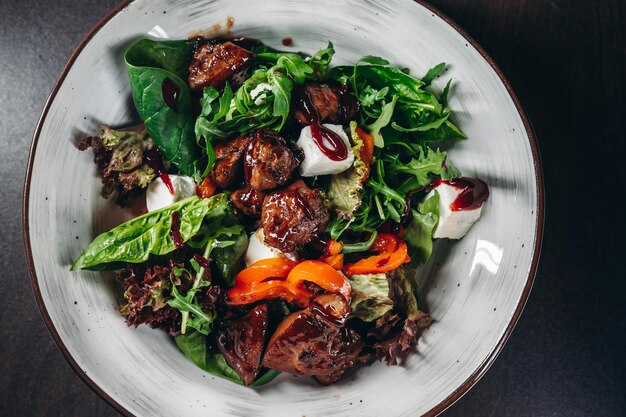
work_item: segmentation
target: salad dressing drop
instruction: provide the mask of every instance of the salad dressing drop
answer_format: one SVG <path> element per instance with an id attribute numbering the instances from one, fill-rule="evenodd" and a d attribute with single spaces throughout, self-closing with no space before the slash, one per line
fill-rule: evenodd
<path id="1" fill-rule="evenodd" d="M 162 157 L 160 153 L 155 149 L 151 149 L 144 152 L 143 156 L 145 161 L 148 165 L 155 173 L 155 175 L 159 176 L 168 189 L 171 195 L 175 194 L 174 188 L 170 178 L 165 169 Z"/>
<path id="2" fill-rule="evenodd" d="M 348 155 L 348 150 L 344 141 L 336 133 L 322 125 L 318 111 L 312 103 L 308 93 L 303 93 L 298 100 L 298 106 L 304 116 L 310 124 L 312 138 L 323 154 L 333 161 L 341 161 L 346 159 Z"/>

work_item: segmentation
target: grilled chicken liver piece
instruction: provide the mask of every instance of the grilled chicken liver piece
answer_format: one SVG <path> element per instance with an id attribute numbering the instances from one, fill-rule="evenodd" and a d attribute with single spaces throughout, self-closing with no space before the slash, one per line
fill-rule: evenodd
<path id="1" fill-rule="evenodd" d="M 245 215 L 258 218 L 261 217 L 262 207 L 265 195 L 264 192 L 246 186 L 245 188 L 231 192 L 230 199 L 232 203 L 239 211 Z"/>
<path id="2" fill-rule="evenodd" d="M 262 363 L 266 367 L 297 375 L 306 375 L 315 377 L 321 383 L 328 384 L 337 380 L 349 369 L 360 362 L 359 355 L 364 345 L 363 339 L 353 330 L 343 326 L 349 311 L 349 306 L 344 297 L 338 294 L 325 294 L 317 297 L 312 301 L 310 306 L 304 310 L 296 312 L 289 316 L 280 324 L 268 343 Z"/>
<path id="3" fill-rule="evenodd" d="M 320 122 L 327 122 L 337 124 L 344 124 L 353 119 L 359 108 L 359 104 L 356 99 L 338 85 L 330 84 L 317 84 L 309 83 L 295 93 L 294 106 L 294 116 L 298 122 L 303 125 L 307 125 L 311 123 L 300 108 L 301 104 L 301 97 L 307 96 L 313 106 L 318 113 Z"/>
<path id="4" fill-rule="evenodd" d="M 285 189 L 268 194 L 264 199 L 261 217 L 266 243 L 279 249 L 284 252 L 291 252 L 299 245 L 303 245 L 311 241 L 319 232 L 324 230 L 329 220 L 329 214 L 317 190 L 312 190 L 307 187 L 302 180 L 298 180 Z"/>
<path id="5" fill-rule="evenodd" d="M 225 322 L 221 325 L 216 338 L 218 348 L 225 358 L 227 362 L 237 373 L 242 379 L 245 385 L 250 385 L 256 379 L 261 367 L 261 359 L 265 341 L 267 336 L 268 320 L 268 303 L 263 303 L 256 306 L 244 316 L 238 319 Z"/>
<path id="6" fill-rule="evenodd" d="M 245 151 L 244 160 L 244 173 L 246 184 L 255 189 L 260 190 L 266 190 L 275 188 L 286 184 L 296 166 L 296 162 L 293 153 L 282 137 L 271 131 L 266 129 L 260 129 L 253 134 L 251 143 Z"/>
<path id="7" fill-rule="evenodd" d="M 243 167 L 242 160 L 245 151 L 250 142 L 250 137 L 239 137 L 237 138 L 218 142 L 214 144 L 214 148 L 216 155 L 216 160 L 211 170 L 211 178 L 216 186 L 223 189 L 231 187 L 241 180 Z"/>
<path id="8" fill-rule="evenodd" d="M 220 44 L 207 43 L 198 46 L 194 52 L 193 59 L 189 69 L 189 73 L 188 82 L 191 89 L 196 92 L 201 93 L 204 88 L 209 86 L 220 90 L 228 79 L 232 84 L 239 85 L 245 77 L 246 71 L 252 63 L 254 56 L 252 52 L 230 42 L 218 43 Z"/>

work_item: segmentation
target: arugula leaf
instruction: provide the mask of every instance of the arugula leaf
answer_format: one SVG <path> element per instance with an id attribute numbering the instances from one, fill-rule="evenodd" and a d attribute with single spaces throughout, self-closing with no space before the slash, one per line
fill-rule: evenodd
<path id="1" fill-rule="evenodd" d="M 189 41 L 156 41 L 148 39 L 141 39 L 129 47 L 125 54 L 125 61 L 130 80 L 132 96 L 136 108 L 149 134 L 162 154 L 184 174 L 193 175 L 195 171 L 194 164 L 201 156 L 200 150 L 196 143 L 194 135 L 194 122 L 190 94 L 185 79 L 193 51 L 193 44 Z M 163 96 L 163 84 L 167 79 L 179 89 L 175 109 L 169 106 Z"/>
<path id="2" fill-rule="evenodd" d="M 274 128 L 277 132 L 281 130 L 289 115 L 292 87 L 293 89 L 293 83 L 291 79 L 286 76 L 283 72 L 274 67 L 268 71 L 268 81 L 271 85 L 272 93 L 274 97 L 272 113 L 274 117 L 279 118 L 281 121 L 279 125 Z"/>
<path id="3" fill-rule="evenodd" d="M 195 295 L 199 289 L 209 284 L 203 283 L 205 285 L 198 286 L 189 290 L 185 296 L 181 295 L 179 291 L 177 290 L 176 285 L 172 285 L 171 291 L 172 299 L 168 300 L 167 304 L 171 307 L 175 308 L 186 314 L 185 326 L 193 328 L 202 334 L 207 335 L 211 332 L 213 322 L 215 318 L 215 312 L 204 312 L 195 298 Z M 185 334 L 186 332 L 181 329 L 181 333 Z"/>
<path id="4" fill-rule="evenodd" d="M 163 255 L 173 251 L 176 247 L 171 236 L 172 218 L 172 213 L 178 211 L 180 216 L 180 234 L 184 243 L 197 234 L 206 217 L 222 217 L 229 209 L 224 194 L 219 194 L 207 199 L 201 199 L 195 196 L 182 200 L 170 206 L 151 212 L 130 220 L 96 237 L 93 241 L 73 264 L 70 270 L 87 269 L 108 264 L 118 267 L 120 262 L 135 263 L 145 262 L 150 254 Z"/>
<path id="5" fill-rule="evenodd" d="M 412 216 L 411 220 L 406 227 L 404 236 L 406 241 L 409 255 L 411 259 L 410 265 L 415 268 L 421 264 L 425 264 L 431 256 L 433 248 L 433 233 L 438 221 L 439 215 L 439 211 L 438 207 L 439 201 L 439 195 L 435 189 L 434 195 L 429 198 L 419 205 L 417 210 L 411 210 Z"/>
<path id="6" fill-rule="evenodd" d="M 447 153 L 437 150 L 429 149 L 426 151 L 420 148 L 418 156 L 405 163 L 398 160 L 393 160 L 386 168 L 385 173 L 393 178 L 394 176 L 403 174 L 409 176 L 410 181 L 402 186 L 402 190 L 407 192 L 413 189 L 429 185 L 432 181 L 433 176 L 440 177 L 446 173 L 448 169 L 447 162 Z"/>
<path id="7" fill-rule="evenodd" d="M 207 346 L 207 337 L 201 333 L 193 331 L 184 335 L 176 336 L 174 339 L 176 344 L 181 351 L 186 356 L 198 367 L 214 375 L 221 376 L 239 384 L 243 384 L 243 382 L 235 370 L 230 367 L 221 353 L 210 351 Z M 267 369 L 262 372 L 252 386 L 261 386 L 273 380 L 280 372 Z"/>
<path id="8" fill-rule="evenodd" d="M 335 52 L 332 42 L 329 41 L 327 47 L 313 54 L 307 61 L 307 62 L 317 76 L 318 78 L 322 78 L 328 70 L 330 63 Z"/>
<path id="9" fill-rule="evenodd" d="M 381 317 L 393 309 L 394 304 L 389 295 L 389 287 L 385 273 L 378 274 L 354 275 L 347 277 L 352 288 L 350 308 L 350 317 L 355 317 L 367 322 L 371 322 Z"/>
<path id="10" fill-rule="evenodd" d="M 384 140 L 382 135 L 380 132 L 381 129 L 388 125 L 392 117 L 396 103 L 396 96 L 394 95 L 389 103 L 387 103 L 382 107 L 380 115 L 376 121 L 371 124 L 367 126 L 368 131 L 374 138 L 374 145 L 379 148 L 384 148 Z"/>
<path id="11" fill-rule="evenodd" d="M 424 84 L 426 86 L 430 85 L 439 74 L 445 69 L 446 65 L 446 63 L 441 63 L 428 70 L 430 71 L 428 71 L 421 79 L 421 80 Z"/>

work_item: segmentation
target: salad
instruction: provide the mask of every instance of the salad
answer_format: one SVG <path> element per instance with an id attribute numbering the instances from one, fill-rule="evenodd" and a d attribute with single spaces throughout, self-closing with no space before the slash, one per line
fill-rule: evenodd
<path id="1" fill-rule="evenodd" d="M 482 180 L 463 177 L 437 144 L 466 138 L 453 121 L 448 102 L 450 80 L 440 93 L 431 92 L 430 85 L 446 68 L 440 63 L 419 78 L 379 57 L 364 56 L 352 65 L 330 66 L 335 51 L 332 43 L 311 55 L 277 50 L 249 37 L 185 40 L 138 39 L 124 54 L 132 96 L 141 124 L 118 130 L 102 124 L 102 134 L 81 140 L 79 150 L 93 149 L 103 184 L 102 194 L 122 205 L 140 207 L 140 215 L 95 238 L 70 269 L 115 270 L 124 287 L 119 310 L 129 325 L 145 324 L 167 330 L 183 354 L 204 370 L 248 386 L 265 384 L 281 372 L 312 377 L 323 384 L 332 384 L 353 368 L 380 360 L 394 366 L 415 349 L 421 331 L 432 319 L 418 306 L 415 271 L 430 258 L 435 238 L 460 239 L 479 217 L 490 190 Z"/>

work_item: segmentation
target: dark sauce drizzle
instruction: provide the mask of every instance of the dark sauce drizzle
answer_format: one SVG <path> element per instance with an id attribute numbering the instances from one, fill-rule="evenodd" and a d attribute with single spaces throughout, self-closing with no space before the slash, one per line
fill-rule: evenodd
<path id="1" fill-rule="evenodd" d="M 462 190 L 450 205 L 450 209 L 454 211 L 473 210 L 479 208 L 488 198 L 490 194 L 487 184 L 481 180 L 473 178 L 462 177 L 446 180 L 439 180 L 432 184 L 433 188 L 443 183 Z"/>
<path id="2" fill-rule="evenodd" d="M 314 314 L 331 324 L 338 327 L 342 327 L 345 323 L 345 316 L 339 316 L 328 310 L 331 310 L 327 307 L 322 305 L 314 300 L 311 303 L 309 308 Z"/>
<path id="3" fill-rule="evenodd" d="M 167 76 L 163 81 L 161 86 L 163 98 L 165 102 L 169 107 L 175 111 L 177 110 L 177 106 L 180 96 L 180 87 L 173 81 Z"/>
<path id="4" fill-rule="evenodd" d="M 180 215 L 178 211 L 173 211 L 171 214 L 171 233 L 170 231 L 171 236 L 176 248 L 180 248 L 184 246 L 184 242 L 180 233 Z"/>
<path id="5" fill-rule="evenodd" d="M 345 160 L 349 154 L 344 140 L 331 130 L 322 125 L 318 111 L 312 103 L 312 102 L 307 92 L 301 93 L 297 104 L 299 109 L 310 124 L 312 138 L 323 154 L 333 161 L 338 161 Z"/>
<path id="6" fill-rule="evenodd" d="M 306 216 L 309 220 L 313 220 L 315 218 L 315 214 L 305 197 L 300 194 L 296 189 L 295 192 L 295 202 L 299 209 L 300 208 L 304 212 Z"/>
<path id="7" fill-rule="evenodd" d="M 209 263 L 208 259 L 203 256 L 199 254 L 194 254 L 193 259 L 203 268 L 208 268 L 209 264 Z"/>
<path id="8" fill-rule="evenodd" d="M 155 149 L 151 149 L 144 152 L 143 156 L 145 161 L 148 165 L 155 173 L 158 177 L 159 176 L 168 189 L 171 195 L 174 195 L 174 188 L 169 176 L 166 171 L 163 163 L 163 159 L 160 153 Z"/>

